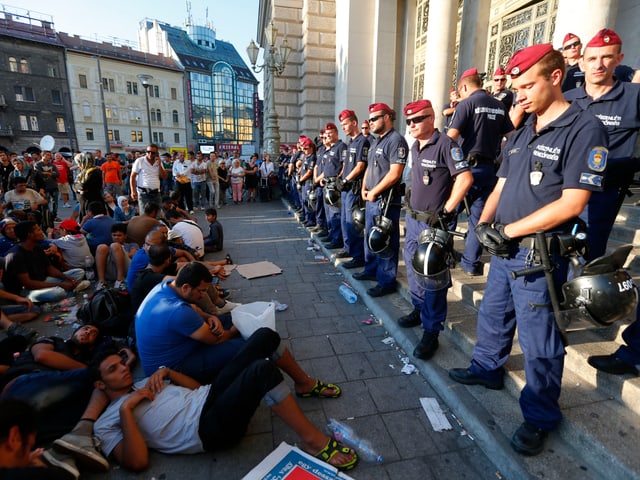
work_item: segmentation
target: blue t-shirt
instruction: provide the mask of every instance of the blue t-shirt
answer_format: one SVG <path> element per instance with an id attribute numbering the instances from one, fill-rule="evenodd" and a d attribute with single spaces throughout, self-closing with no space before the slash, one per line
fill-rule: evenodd
<path id="1" fill-rule="evenodd" d="M 352 172 L 357 165 L 358 162 L 367 162 L 370 143 L 368 139 L 361 133 L 356 136 L 357 137 L 351 139 L 347 148 L 347 154 L 344 163 L 344 169 L 341 178 L 346 179 L 348 175 Z"/>
<path id="2" fill-rule="evenodd" d="M 165 281 L 153 288 L 139 307 L 135 320 L 136 338 L 139 355 L 145 374 L 150 375 L 156 371 L 160 366 L 166 366 L 175 369 L 182 360 L 203 344 L 189 337 L 203 325 L 203 320 L 198 313 L 169 286 L 169 282 Z"/>
<path id="3" fill-rule="evenodd" d="M 102 215 L 90 219 L 84 224 L 82 228 L 87 234 L 87 242 L 92 252 L 94 253 L 98 245 L 103 244 L 109 245 L 112 243 L 111 228 L 115 222 L 112 217 L 106 215 Z"/>
<path id="4" fill-rule="evenodd" d="M 346 146 L 340 139 L 333 145 L 324 151 L 323 158 L 323 170 L 325 177 L 336 177 L 341 171 L 344 159 L 345 158 Z"/>
<path id="5" fill-rule="evenodd" d="M 577 104 L 572 104 L 565 112 L 537 133 L 534 128 L 535 115 L 531 116 L 526 125 L 511 136 L 503 151 L 503 161 L 497 175 L 506 179 L 497 207 L 495 221 L 506 224 L 514 222 L 527 216 L 561 197 L 564 188 L 601 191 L 603 178 L 607 163 L 607 135 L 603 126 L 595 117 L 584 111 Z M 568 231 L 572 225 L 558 225 L 553 231 Z"/>
<path id="6" fill-rule="evenodd" d="M 398 164 L 405 165 L 408 153 L 408 145 L 403 136 L 398 133 L 395 129 L 392 129 L 383 136 L 372 141 L 369 151 L 368 164 L 365 174 L 365 181 L 368 191 L 376 186 L 389 171 L 392 164 Z"/>

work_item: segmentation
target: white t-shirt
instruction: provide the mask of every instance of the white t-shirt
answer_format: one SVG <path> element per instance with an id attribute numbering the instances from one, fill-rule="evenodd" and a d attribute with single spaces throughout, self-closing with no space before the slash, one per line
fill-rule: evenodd
<path id="1" fill-rule="evenodd" d="M 31 210 L 37 208 L 37 203 L 43 201 L 44 199 L 39 193 L 34 190 L 27 188 L 24 193 L 18 193 L 14 190 L 11 190 L 5 193 L 5 202 L 11 202 L 14 210 Z"/>
<path id="2" fill-rule="evenodd" d="M 161 182 L 160 177 L 160 168 L 161 162 L 159 158 L 156 159 L 153 165 L 149 163 L 145 156 L 136 159 L 132 167 L 132 173 L 135 173 L 139 176 L 136 178 L 137 186 L 147 189 L 156 190 L 160 189 Z"/>
<path id="3" fill-rule="evenodd" d="M 171 230 L 180 233 L 186 245 L 194 249 L 197 253 L 199 258 L 203 257 L 205 252 L 204 247 L 204 239 L 202 231 L 196 223 L 190 220 L 183 220 L 174 225 Z"/>
<path id="4" fill-rule="evenodd" d="M 167 454 L 187 454 L 200 453 L 204 450 L 199 434 L 199 423 L 203 407 L 209 393 L 210 385 L 205 385 L 193 390 L 168 383 L 155 397 L 153 401 L 144 400 L 137 405 L 133 412 L 136 423 L 148 447 Z M 102 441 L 102 450 L 108 457 L 123 439 L 119 407 L 130 394 L 127 394 L 110 404 L 106 410 L 94 424 L 94 434 Z M 146 378 L 134 384 L 134 389 L 145 387 Z"/>

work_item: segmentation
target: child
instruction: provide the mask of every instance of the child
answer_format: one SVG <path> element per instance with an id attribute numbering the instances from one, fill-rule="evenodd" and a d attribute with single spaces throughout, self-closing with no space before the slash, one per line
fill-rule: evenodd
<path id="1" fill-rule="evenodd" d="M 209 235 L 204 238 L 205 250 L 206 253 L 221 251 L 223 248 L 223 227 L 217 220 L 217 211 L 213 208 L 209 208 L 205 211 L 207 223 L 209 221 Z"/>

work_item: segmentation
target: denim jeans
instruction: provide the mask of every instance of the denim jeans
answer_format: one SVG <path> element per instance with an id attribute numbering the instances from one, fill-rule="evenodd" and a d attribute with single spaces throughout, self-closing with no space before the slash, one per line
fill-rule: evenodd
<path id="1" fill-rule="evenodd" d="M 27 298 L 33 302 L 38 303 L 56 301 L 66 298 L 68 292 L 61 287 L 55 286 L 46 288 L 34 290 L 23 290 L 21 293 L 22 296 Z M 78 282 L 84 279 L 85 271 L 79 268 L 73 268 L 62 273 L 72 278 Z M 60 278 L 48 277 L 44 280 L 47 282 L 54 282 L 58 283 L 63 281 Z"/>
<path id="2" fill-rule="evenodd" d="M 209 201 L 210 207 L 219 208 L 219 189 L 217 180 L 208 180 L 206 183 L 208 188 L 209 194 Z"/>
<path id="3" fill-rule="evenodd" d="M 207 205 L 207 199 L 206 190 L 207 182 L 192 182 L 193 203 L 193 207 L 196 208 L 198 207 L 198 203 L 201 208 L 205 208 Z"/>

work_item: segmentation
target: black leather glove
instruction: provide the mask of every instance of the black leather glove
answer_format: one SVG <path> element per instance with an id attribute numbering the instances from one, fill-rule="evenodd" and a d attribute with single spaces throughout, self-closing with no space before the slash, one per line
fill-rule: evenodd
<path id="1" fill-rule="evenodd" d="M 486 249 L 490 254 L 505 258 L 509 257 L 511 250 L 511 238 L 503 236 L 500 231 L 486 222 L 482 222 L 477 225 L 474 231 L 479 241 Z M 498 224 L 502 231 L 504 230 L 504 226 L 502 224 Z"/>
<path id="2" fill-rule="evenodd" d="M 456 212 L 449 212 L 445 209 L 444 208 L 438 212 L 438 216 L 441 223 L 442 223 L 442 227 L 446 228 L 448 225 L 456 219 Z"/>
<path id="3" fill-rule="evenodd" d="M 338 192 L 340 192 L 340 193 L 344 191 L 344 180 L 340 177 L 336 177 L 335 182 L 335 187 Z"/>

